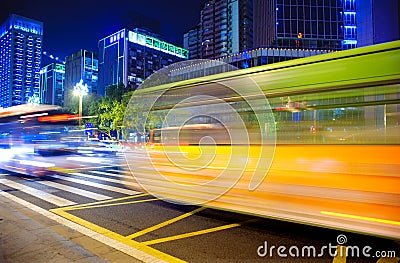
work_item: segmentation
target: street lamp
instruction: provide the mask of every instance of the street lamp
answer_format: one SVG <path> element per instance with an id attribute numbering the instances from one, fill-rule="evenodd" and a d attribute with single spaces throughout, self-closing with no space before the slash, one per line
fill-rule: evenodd
<path id="1" fill-rule="evenodd" d="M 83 84 L 83 80 L 81 79 L 79 83 L 78 83 L 74 86 L 74 90 L 73 92 L 75 96 L 79 96 L 79 116 L 82 117 L 82 100 L 83 96 L 87 95 L 88 91 L 88 89 L 87 84 Z M 79 121 L 81 124 L 81 119 Z"/>

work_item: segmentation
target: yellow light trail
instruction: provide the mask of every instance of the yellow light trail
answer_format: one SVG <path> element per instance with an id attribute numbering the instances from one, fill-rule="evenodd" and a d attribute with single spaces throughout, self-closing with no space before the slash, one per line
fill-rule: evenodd
<path id="1" fill-rule="evenodd" d="M 399 225 L 400 227 L 400 222 L 396 221 L 388 220 L 383 219 L 375 218 L 360 216 L 355 215 L 338 213 L 326 211 L 320 211 L 321 214 L 333 216 L 346 218 L 355 219 L 366 221 L 382 223 L 386 224 Z"/>

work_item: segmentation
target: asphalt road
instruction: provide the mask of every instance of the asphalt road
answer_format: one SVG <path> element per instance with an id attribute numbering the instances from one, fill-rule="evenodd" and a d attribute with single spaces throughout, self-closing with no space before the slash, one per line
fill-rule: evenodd
<path id="1" fill-rule="evenodd" d="M 113 165 L 97 166 L 84 166 L 81 170 L 68 172 L 44 178 L 35 178 L 0 170 L 0 194 L 4 200 L 16 205 L 13 211 L 20 212 L 39 213 L 44 218 L 31 217 L 38 224 L 42 224 L 42 229 L 53 232 L 60 238 L 65 238 L 64 243 L 75 242 L 72 233 L 78 233 L 97 246 L 86 246 L 79 242 L 75 245 L 89 251 L 85 255 L 89 258 L 100 258 L 107 262 L 154 262 L 158 260 L 169 262 L 314 262 L 399 262 L 400 247 L 398 242 L 381 238 L 282 221 L 204 207 L 179 205 L 160 200 L 150 195 L 133 190 L 135 183 L 120 165 Z M 7 262 L 19 262 L 17 257 L 6 253 Z M 107 247 L 119 253 L 106 257 L 104 251 Z M 380 255 L 394 252 L 397 257 L 385 258 Z M 68 257 L 64 262 L 87 262 L 73 259 Z M 69 230 L 55 231 L 54 224 Z M 48 262 L 43 258 L 31 262 Z M 335 252 L 339 243 L 339 253 L 335 257 Z M 43 222 L 51 221 L 51 227 Z"/>

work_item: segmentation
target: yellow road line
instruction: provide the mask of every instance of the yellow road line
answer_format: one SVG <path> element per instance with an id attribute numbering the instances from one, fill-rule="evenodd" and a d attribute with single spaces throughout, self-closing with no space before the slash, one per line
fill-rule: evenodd
<path id="1" fill-rule="evenodd" d="M 58 208 L 50 210 L 50 211 L 58 215 L 78 224 L 89 229 L 107 237 L 115 240 L 126 245 L 130 246 L 167 262 L 186 262 L 182 260 L 167 254 L 135 241 L 126 239 L 125 237 L 109 230 L 92 223 L 63 211 L 63 208 Z"/>
<path id="2" fill-rule="evenodd" d="M 232 224 L 231 224 L 223 226 L 206 229 L 198 231 L 190 232 L 178 235 L 171 236 L 163 238 L 141 242 L 141 244 L 146 245 L 151 245 L 166 242 L 190 237 L 210 233 L 227 229 L 240 226 L 240 224 L 236 223 Z"/>
<path id="3" fill-rule="evenodd" d="M 337 245 L 336 254 L 334 258 L 333 259 L 332 263 L 346 263 L 347 252 L 347 248 L 348 247 L 344 246 Z"/>
<path id="4" fill-rule="evenodd" d="M 205 210 L 203 209 L 207 209 L 205 207 L 201 207 L 197 209 L 179 216 L 166 221 L 143 230 L 139 231 L 128 236 L 125 237 L 128 239 L 133 239 L 137 237 L 141 236 L 148 233 L 161 228 L 168 225 L 176 222 L 183 219 L 188 217 L 196 213 Z"/>
<path id="5" fill-rule="evenodd" d="M 119 206 L 120 205 L 131 204 L 147 202 L 161 200 L 157 198 L 151 198 L 153 199 L 135 200 L 136 201 L 123 202 L 107 204 L 92 205 L 88 206 L 78 207 L 69 208 L 64 211 L 66 211 L 86 209 L 96 208 L 103 207 Z"/>
<path id="6" fill-rule="evenodd" d="M 150 195 L 148 194 L 140 194 L 136 195 L 124 197 L 112 199 L 101 201 L 89 203 L 81 204 L 66 207 L 62 207 L 64 211 L 71 210 L 82 207 L 87 207 L 95 205 L 103 204 L 108 203 L 125 200 L 128 199 L 136 198 Z"/>
<path id="7" fill-rule="evenodd" d="M 366 221 L 382 223 L 388 224 L 399 225 L 400 227 L 400 222 L 396 221 L 382 219 L 376 218 L 367 217 L 354 215 L 338 213 L 325 211 L 321 211 L 320 213 L 325 215 L 329 215 L 339 217 L 354 219 L 362 220 Z"/>

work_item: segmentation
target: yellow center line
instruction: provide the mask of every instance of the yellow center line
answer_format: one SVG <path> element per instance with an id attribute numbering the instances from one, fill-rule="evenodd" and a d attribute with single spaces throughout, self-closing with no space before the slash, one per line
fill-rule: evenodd
<path id="1" fill-rule="evenodd" d="M 166 242 L 190 237 L 214 232 L 228 229 L 236 227 L 252 222 L 257 221 L 257 219 L 253 219 L 240 223 L 235 223 L 222 226 L 218 227 L 211 228 L 198 231 L 190 232 L 182 234 L 167 237 L 158 239 L 141 242 L 141 244 L 146 245 L 151 245 Z"/>
<path id="2" fill-rule="evenodd" d="M 168 225 L 176 222 L 183 219 L 188 217 L 196 213 L 205 210 L 203 209 L 207 209 L 205 207 L 201 207 L 197 209 L 179 216 L 166 221 L 143 230 L 139 231 L 128 236 L 125 237 L 128 239 L 133 239 L 137 237 L 141 236 L 148 233 L 161 228 Z"/>
<path id="3" fill-rule="evenodd" d="M 147 202 L 161 200 L 157 198 L 151 198 L 153 199 L 135 200 L 136 201 L 123 202 L 107 204 L 93 205 L 90 206 L 76 207 L 65 209 L 63 210 L 66 211 L 79 210 L 83 209 L 87 209 L 103 207 L 119 206 L 120 205 L 131 204 Z"/>
<path id="4" fill-rule="evenodd" d="M 320 213 L 325 215 L 329 215 L 339 217 L 354 219 L 362 220 L 366 221 L 382 223 L 388 224 L 399 225 L 400 227 L 400 222 L 396 221 L 388 220 L 383 219 L 375 218 L 360 216 L 355 215 L 338 213 L 326 211 L 321 211 Z"/>
<path id="5" fill-rule="evenodd" d="M 71 210 L 82 207 L 89 207 L 89 206 L 102 204 L 109 203 L 129 199 L 141 197 L 150 195 L 143 193 L 145 194 L 140 194 L 136 195 L 123 197 L 119 198 L 112 199 L 101 201 L 89 203 L 81 204 L 66 207 L 62 207 L 64 211 Z"/>
<path id="6" fill-rule="evenodd" d="M 142 243 L 137 242 L 133 240 L 128 240 L 123 236 L 104 228 L 90 222 L 68 213 L 62 210 L 64 209 L 62 208 L 51 209 L 50 211 L 69 220 L 89 229 L 109 238 L 113 239 L 119 242 L 137 249 L 167 262 L 185 262 L 185 261 L 147 246 Z"/>
<path id="7" fill-rule="evenodd" d="M 224 226 L 216 227 L 198 231 L 190 232 L 183 234 L 172 236 L 167 237 L 153 240 L 142 242 L 141 243 L 141 244 L 146 245 L 150 245 L 166 242 L 190 237 L 209 233 L 223 230 L 231 228 L 240 226 L 240 224 L 236 223 L 227 225 Z"/>

